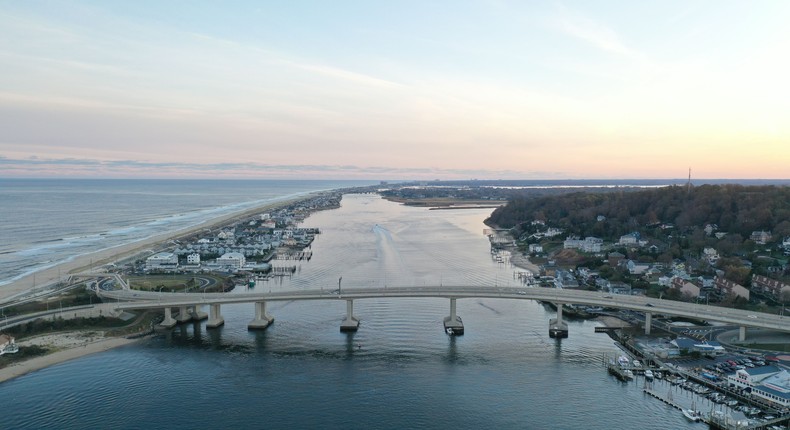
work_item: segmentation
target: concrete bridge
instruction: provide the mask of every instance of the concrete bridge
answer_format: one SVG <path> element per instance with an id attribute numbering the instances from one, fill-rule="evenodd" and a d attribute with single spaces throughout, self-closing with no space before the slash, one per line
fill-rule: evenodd
<path id="1" fill-rule="evenodd" d="M 359 325 L 359 319 L 353 314 L 353 300 L 389 298 L 447 298 L 450 302 L 450 314 L 443 321 L 448 334 L 463 334 L 464 326 L 456 311 L 456 300 L 468 298 L 496 298 L 520 300 L 537 300 L 557 304 L 557 317 L 550 320 L 549 333 L 551 337 L 566 337 L 568 333 L 567 324 L 563 321 L 562 304 L 578 304 L 639 311 L 645 313 L 645 333 L 650 334 L 653 314 L 676 316 L 707 321 L 716 321 L 740 326 L 739 339 L 745 340 L 747 327 L 759 328 L 790 332 L 790 317 L 705 305 L 635 296 L 629 296 L 596 292 L 547 288 L 503 287 L 489 286 L 445 286 L 354 288 L 285 291 L 264 293 L 163 293 L 129 290 L 97 291 L 105 299 L 117 300 L 116 309 L 164 309 L 165 318 L 161 325 L 172 328 L 176 323 L 196 319 L 208 318 L 207 327 L 217 327 L 225 323 L 220 311 L 223 304 L 255 303 L 255 317 L 247 327 L 251 329 L 266 328 L 274 319 L 266 311 L 266 303 L 273 301 L 318 300 L 345 300 L 347 305 L 346 317 L 341 324 L 340 331 L 355 331 Z M 209 314 L 199 311 L 202 305 L 209 305 Z M 180 309 L 176 318 L 172 317 L 172 308 Z"/>

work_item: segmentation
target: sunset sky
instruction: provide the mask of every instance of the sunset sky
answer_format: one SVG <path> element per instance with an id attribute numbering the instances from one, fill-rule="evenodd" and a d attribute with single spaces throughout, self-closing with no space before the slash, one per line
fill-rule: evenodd
<path id="1" fill-rule="evenodd" d="M 698 178 L 789 178 L 790 169 L 790 1 L 424 1 L 104 1 L 80 2 L 0 0 L 0 177 L 460 179 L 683 178 L 691 167 Z"/>

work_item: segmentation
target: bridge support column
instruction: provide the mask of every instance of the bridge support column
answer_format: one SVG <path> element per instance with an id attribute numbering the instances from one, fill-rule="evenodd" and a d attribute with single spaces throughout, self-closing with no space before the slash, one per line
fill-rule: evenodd
<path id="1" fill-rule="evenodd" d="M 248 323 L 248 329 L 264 329 L 270 325 L 274 318 L 270 316 L 266 313 L 266 303 L 264 300 L 259 302 L 255 302 L 255 319 Z"/>
<path id="2" fill-rule="evenodd" d="M 220 304 L 210 304 L 210 315 L 209 319 L 206 324 L 206 328 L 215 328 L 224 325 L 224 319 L 221 314 Z"/>
<path id="3" fill-rule="evenodd" d="M 565 324 L 562 317 L 563 309 L 563 304 L 561 303 L 556 304 L 557 310 L 557 318 L 550 319 L 549 324 L 549 336 L 552 338 L 568 338 L 568 327 L 566 323 Z"/>
<path id="4" fill-rule="evenodd" d="M 196 321 L 200 321 L 208 318 L 208 314 L 206 312 L 202 312 L 199 306 L 200 305 L 196 305 L 192 307 L 191 306 L 191 311 L 192 319 Z"/>
<path id="5" fill-rule="evenodd" d="M 652 334 L 651 333 L 652 317 L 652 313 L 645 313 L 645 324 L 644 331 L 646 335 Z"/>
<path id="6" fill-rule="evenodd" d="M 180 306 L 179 308 L 179 312 L 175 320 L 179 323 L 183 323 L 191 320 L 192 318 L 187 306 Z"/>
<path id="7" fill-rule="evenodd" d="M 347 312 L 346 317 L 341 324 L 340 329 L 341 332 L 350 332 L 357 331 L 360 322 L 358 318 L 353 315 L 353 300 L 347 300 Z"/>
<path id="8" fill-rule="evenodd" d="M 450 316 L 444 318 L 443 322 L 445 330 L 448 335 L 464 335 L 464 326 L 460 316 L 457 315 L 456 310 L 456 298 L 450 298 Z"/>
<path id="9" fill-rule="evenodd" d="M 164 317 L 163 321 L 159 324 L 160 327 L 171 328 L 175 326 L 178 322 L 172 316 L 172 312 L 170 307 L 166 307 L 165 309 L 164 307 Z"/>
<path id="10" fill-rule="evenodd" d="M 746 326 L 740 326 L 739 331 L 739 335 L 738 340 L 741 341 L 745 341 L 746 339 Z"/>

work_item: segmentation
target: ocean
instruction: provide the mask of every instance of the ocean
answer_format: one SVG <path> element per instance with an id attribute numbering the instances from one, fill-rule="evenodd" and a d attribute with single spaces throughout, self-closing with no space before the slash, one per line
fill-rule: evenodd
<path id="1" fill-rule="evenodd" d="M 254 316 L 253 304 L 223 306 L 224 327 L 208 330 L 203 323 L 186 324 L 139 343 L 66 362 L 0 384 L 0 406 L 5 414 L 0 427 L 15 429 L 261 428 L 392 429 L 414 428 L 599 429 L 670 429 L 695 428 L 677 411 L 642 393 L 644 380 L 621 383 L 605 372 L 602 357 L 619 353 L 609 336 L 594 333 L 595 321 L 569 320 L 570 338 L 558 340 L 548 338 L 548 320 L 555 312 L 527 300 L 458 299 L 458 312 L 465 324 L 465 336 L 447 337 L 441 321 L 449 312 L 449 299 L 373 299 L 355 301 L 354 312 L 362 321 L 358 332 L 348 334 L 338 331 L 345 312 L 345 301 L 271 303 L 267 308 L 276 321 L 264 331 L 248 331 L 246 325 Z M 313 259 L 299 262 L 296 274 L 255 284 L 254 291 L 335 287 L 342 276 L 343 288 L 418 285 L 517 285 L 513 267 L 493 260 L 482 222 L 491 209 L 447 210 L 434 211 L 391 203 L 373 194 L 345 196 L 340 208 L 312 214 L 303 225 L 322 229 L 312 247 Z M 3 202 L 17 199 L 18 213 L 3 206 L 2 222 L 17 229 L 3 249 L 15 259 L 57 259 L 69 254 L 51 245 L 57 242 L 79 243 L 79 238 L 96 238 L 94 246 L 125 240 L 109 232 L 129 230 L 142 237 L 227 210 L 318 189 L 348 186 L 319 181 L 307 183 L 252 181 L 234 185 L 187 181 L 57 182 L 19 181 L 12 192 L 1 191 Z M 25 189 L 38 197 L 25 203 Z M 85 211 L 78 217 L 68 212 L 74 208 Z M 70 244 L 73 253 L 89 249 Z M 685 393 L 675 393 L 676 400 L 683 402 Z M 229 294 L 247 291 L 240 287 Z"/>

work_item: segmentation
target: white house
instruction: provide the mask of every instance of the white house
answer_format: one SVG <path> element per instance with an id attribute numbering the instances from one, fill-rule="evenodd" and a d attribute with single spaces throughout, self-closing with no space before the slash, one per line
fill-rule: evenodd
<path id="1" fill-rule="evenodd" d="M 187 257 L 187 263 L 191 265 L 199 265 L 200 263 L 200 254 L 198 253 L 192 253 L 194 254 L 189 254 Z"/>
<path id="2" fill-rule="evenodd" d="M 528 249 L 529 253 L 541 253 L 543 252 L 543 248 L 542 245 L 538 244 L 529 244 L 529 245 Z"/>
<path id="3" fill-rule="evenodd" d="M 8 353 L 14 353 L 18 352 L 18 347 L 15 343 L 15 338 L 9 335 L 5 334 L 0 334 L 0 355 Z"/>
<path id="4" fill-rule="evenodd" d="M 230 252 L 224 254 L 220 257 L 216 259 L 216 265 L 221 266 L 235 268 L 240 268 L 246 264 L 246 259 L 244 255 L 240 253 L 236 252 Z"/>
<path id="5" fill-rule="evenodd" d="M 167 252 L 161 252 L 147 258 L 146 261 L 145 267 L 147 270 L 156 269 L 174 269 L 178 267 L 178 258 L 175 253 Z"/>
<path id="6" fill-rule="evenodd" d="M 636 234 L 634 233 L 629 233 L 631 234 L 627 234 L 620 237 L 618 243 L 620 245 L 636 245 L 638 242 L 638 238 Z"/>

